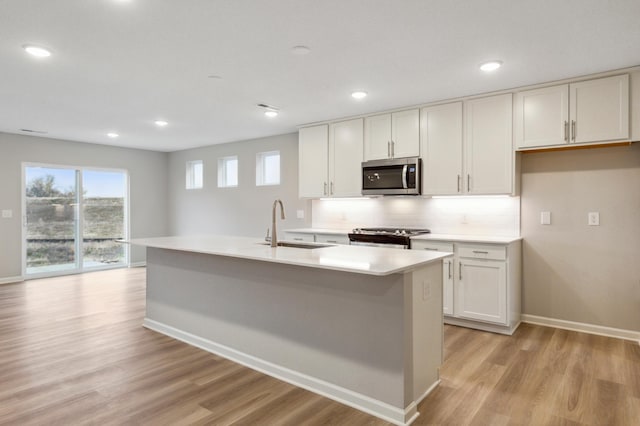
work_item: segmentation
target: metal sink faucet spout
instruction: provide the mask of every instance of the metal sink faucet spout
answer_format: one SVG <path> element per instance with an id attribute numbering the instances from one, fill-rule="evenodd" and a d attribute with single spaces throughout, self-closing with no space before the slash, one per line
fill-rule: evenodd
<path id="1" fill-rule="evenodd" d="M 284 220 L 285 218 L 285 212 L 283 204 L 280 199 L 276 199 L 273 204 L 272 213 L 272 228 L 271 247 L 277 247 L 278 243 L 277 240 L 276 217 L 276 209 L 278 204 L 280 205 L 281 215 L 281 219 Z"/>

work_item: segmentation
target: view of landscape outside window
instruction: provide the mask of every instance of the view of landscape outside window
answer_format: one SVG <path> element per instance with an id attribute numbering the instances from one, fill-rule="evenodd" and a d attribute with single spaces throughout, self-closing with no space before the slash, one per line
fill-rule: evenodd
<path id="1" fill-rule="evenodd" d="M 115 240 L 126 237 L 125 218 L 125 204 L 127 189 L 125 172 L 115 172 L 39 167 L 25 167 L 26 247 L 26 258 L 27 274 L 46 273 L 69 270 L 78 270 L 126 262 L 126 247 Z M 82 212 L 82 222 L 78 221 L 79 207 Z M 82 182 L 82 195 L 78 190 L 78 182 Z"/>
<path id="2" fill-rule="evenodd" d="M 123 172 L 110 172 L 85 170 L 82 174 L 83 201 L 83 263 L 84 267 L 98 266 L 106 264 L 125 263 L 125 244 L 115 242 L 116 240 L 125 238 L 125 211 L 126 177 Z"/>

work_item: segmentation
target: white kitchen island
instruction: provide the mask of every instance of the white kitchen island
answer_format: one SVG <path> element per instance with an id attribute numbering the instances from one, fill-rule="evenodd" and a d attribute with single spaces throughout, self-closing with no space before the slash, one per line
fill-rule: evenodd
<path id="1" fill-rule="evenodd" d="M 147 300 L 144 326 L 346 404 L 397 424 L 409 424 L 418 416 L 417 405 L 439 382 L 439 368 L 442 362 L 443 321 L 442 304 L 442 259 L 451 255 L 446 253 L 349 246 L 335 246 L 311 249 L 283 247 L 272 248 L 253 238 L 210 236 L 133 239 L 129 243 L 147 247 Z"/>

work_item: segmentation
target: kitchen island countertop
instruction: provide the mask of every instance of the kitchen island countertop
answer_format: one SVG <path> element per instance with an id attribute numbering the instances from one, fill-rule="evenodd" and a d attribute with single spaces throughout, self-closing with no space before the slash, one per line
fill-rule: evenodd
<path id="1" fill-rule="evenodd" d="M 386 248 L 355 246 L 318 244 L 319 247 L 314 249 L 285 247 L 272 248 L 263 240 L 247 237 L 208 235 L 210 236 L 179 236 L 131 239 L 125 242 L 135 245 L 165 249 L 223 256 L 269 262 L 363 274 L 382 276 L 398 273 L 408 272 L 427 264 L 452 255 L 451 253 L 402 250 Z"/>

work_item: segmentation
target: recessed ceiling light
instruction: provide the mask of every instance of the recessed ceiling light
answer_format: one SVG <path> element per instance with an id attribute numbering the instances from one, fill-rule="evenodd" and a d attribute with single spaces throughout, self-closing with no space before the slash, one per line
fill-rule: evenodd
<path id="1" fill-rule="evenodd" d="M 264 112 L 265 116 L 272 118 L 277 117 L 279 113 L 278 112 L 278 111 L 273 110 L 269 110 Z"/>
<path id="2" fill-rule="evenodd" d="M 51 51 L 43 47 L 34 45 L 27 44 L 22 46 L 24 50 L 28 53 L 33 56 L 42 58 L 51 56 Z"/>
<path id="3" fill-rule="evenodd" d="M 489 72 L 496 70 L 502 66 L 502 61 L 494 60 L 493 61 L 489 61 L 484 63 L 479 66 L 482 71 Z"/>
<path id="4" fill-rule="evenodd" d="M 119 137 L 119 134 L 114 132 L 111 132 L 107 133 L 107 135 L 109 138 L 115 138 Z"/>
<path id="5" fill-rule="evenodd" d="M 168 124 L 168 122 L 163 120 L 156 120 L 155 123 L 157 126 L 162 127 L 167 126 Z"/>
<path id="6" fill-rule="evenodd" d="M 356 99 L 362 99 L 366 97 L 367 96 L 367 92 L 361 91 L 356 91 L 352 93 L 351 96 Z"/>
<path id="7" fill-rule="evenodd" d="M 291 50 L 292 53 L 296 55 L 306 55 L 311 52 L 309 47 L 300 45 L 298 46 L 294 46 Z"/>

